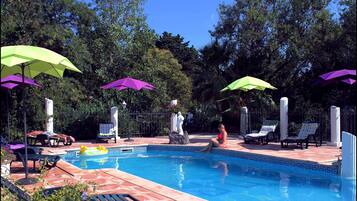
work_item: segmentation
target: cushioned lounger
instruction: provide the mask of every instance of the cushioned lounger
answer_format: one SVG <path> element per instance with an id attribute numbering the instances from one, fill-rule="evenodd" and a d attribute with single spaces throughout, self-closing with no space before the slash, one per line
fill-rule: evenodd
<path id="1" fill-rule="evenodd" d="M 312 136 L 315 138 L 315 135 L 316 132 L 319 125 L 318 123 L 303 123 L 301 127 L 297 136 L 291 136 L 281 141 L 281 147 L 283 148 L 287 148 L 289 143 L 297 143 L 298 147 L 299 145 L 302 150 L 304 148 L 303 143 L 306 143 L 305 148 L 308 148 L 309 141 L 309 137 Z M 316 138 L 315 141 L 317 147 L 317 143 Z"/>
<path id="2" fill-rule="evenodd" d="M 116 144 L 116 137 L 113 124 L 100 124 L 99 127 L 99 131 L 97 136 L 97 140 L 107 140 L 114 139 L 114 140 Z"/>
<path id="3" fill-rule="evenodd" d="M 140 201 L 128 194 L 98 194 L 100 195 L 95 195 L 91 196 L 91 201 Z M 42 194 L 47 197 L 48 196 L 63 188 L 64 187 L 56 187 L 52 188 L 46 189 L 42 191 Z"/>
<path id="4" fill-rule="evenodd" d="M 92 200 L 90 201 L 137 201 L 139 200 L 127 194 L 101 194 L 100 195 L 96 195 L 90 199 Z"/>
<path id="5" fill-rule="evenodd" d="M 268 136 L 271 133 L 275 132 L 276 128 L 278 124 L 278 121 L 272 120 L 265 120 L 259 132 L 258 133 L 254 133 L 246 134 L 244 137 L 244 141 L 245 143 L 249 143 L 253 141 L 255 141 L 259 142 L 263 144 L 268 144 L 269 141 Z"/>

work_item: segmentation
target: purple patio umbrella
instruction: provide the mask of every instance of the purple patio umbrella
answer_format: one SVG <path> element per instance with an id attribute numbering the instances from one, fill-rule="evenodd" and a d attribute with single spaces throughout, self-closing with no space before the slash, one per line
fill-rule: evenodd
<path id="1" fill-rule="evenodd" d="M 132 89 L 136 91 L 138 91 L 144 89 L 149 90 L 153 90 L 155 87 L 152 85 L 146 82 L 129 77 L 125 77 L 127 78 L 120 79 L 109 83 L 100 87 L 103 89 L 115 89 L 121 91 L 125 89 Z M 134 141 L 131 139 L 131 135 L 129 132 L 128 137 L 129 138 L 124 141 Z"/>
<path id="2" fill-rule="evenodd" d="M 38 84 L 33 80 L 29 78 L 24 78 L 24 82 L 23 83 L 22 76 L 14 75 L 10 75 L 6 77 L 1 79 L 0 77 L 1 88 L 2 87 L 9 89 L 12 89 L 21 84 L 30 85 L 38 87 L 40 87 L 40 85 Z"/>
<path id="3" fill-rule="evenodd" d="M 356 82 L 356 80 L 351 78 L 346 78 L 348 79 L 344 79 L 341 81 L 347 84 L 352 85 Z"/>
<path id="4" fill-rule="evenodd" d="M 332 82 L 338 82 L 340 81 L 347 84 L 352 85 L 357 81 L 355 80 L 356 74 L 356 70 L 344 69 L 340 70 L 338 70 L 329 72 L 321 75 L 319 77 L 324 84 L 328 84 Z"/>
<path id="5" fill-rule="evenodd" d="M 109 83 L 103 86 L 100 87 L 103 89 L 111 89 L 113 88 L 118 90 L 131 89 L 137 90 L 146 89 L 151 90 L 155 88 L 154 86 L 146 82 L 129 77 L 125 77 L 127 78 L 120 79 Z"/>
<path id="6" fill-rule="evenodd" d="M 42 87 L 33 80 L 28 78 L 24 78 L 24 81 L 22 77 L 23 76 L 15 75 L 10 75 L 4 78 L 0 78 L 0 86 L 9 90 L 10 90 L 20 85 L 28 85 L 38 87 Z M 8 109 L 9 108 L 8 103 L 8 99 L 6 95 L 7 108 L 7 112 L 8 120 L 7 118 L 8 130 L 8 135 L 10 135 L 10 117 Z M 17 144 L 15 145 L 10 145 L 10 149 L 16 149 L 24 147 L 24 145 L 22 144 Z"/>

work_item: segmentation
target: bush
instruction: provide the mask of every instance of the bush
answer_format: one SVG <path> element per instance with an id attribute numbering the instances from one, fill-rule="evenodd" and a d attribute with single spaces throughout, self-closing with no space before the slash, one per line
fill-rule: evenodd
<path id="1" fill-rule="evenodd" d="M 2 186 L 1 191 L 1 201 L 15 201 L 20 200 L 6 188 L 3 188 Z"/>
<path id="2" fill-rule="evenodd" d="M 216 130 L 218 124 L 221 120 L 221 115 L 214 106 L 214 105 L 209 104 L 203 105 L 205 104 L 198 104 L 193 108 L 196 108 L 192 111 L 193 115 L 193 122 L 191 125 L 187 126 L 189 131 L 189 132 L 210 131 Z"/>
<path id="3" fill-rule="evenodd" d="M 15 155 L 11 153 L 9 153 L 11 152 L 3 147 L 1 147 L 1 164 L 7 163 L 11 163 L 9 162 L 15 159 Z"/>
<path id="4" fill-rule="evenodd" d="M 36 191 L 32 197 L 32 201 L 67 201 L 69 200 L 74 201 L 78 201 L 89 200 L 89 197 L 85 194 L 88 189 L 88 185 L 84 184 L 76 184 L 74 185 L 67 185 L 60 189 L 56 190 L 52 193 L 48 193 L 48 191 L 41 189 L 37 191 Z"/>

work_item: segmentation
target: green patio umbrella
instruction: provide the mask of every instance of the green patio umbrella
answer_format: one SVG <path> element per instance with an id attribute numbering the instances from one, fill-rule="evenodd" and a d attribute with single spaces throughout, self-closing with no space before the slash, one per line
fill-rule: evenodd
<path id="1" fill-rule="evenodd" d="M 32 46 L 19 45 L 17 46 L 9 46 L 1 47 L 1 78 L 14 74 L 20 74 L 26 77 L 33 78 L 38 75 L 42 73 L 57 77 L 62 77 L 65 69 L 71 70 L 73 71 L 82 72 L 74 66 L 67 58 L 50 50 L 43 48 Z"/>
<path id="2" fill-rule="evenodd" d="M 221 92 L 229 90 L 231 91 L 240 89 L 238 90 L 248 91 L 253 89 L 260 90 L 265 90 L 266 88 L 275 90 L 276 88 L 270 84 L 264 81 L 254 77 L 249 76 L 245 76 L 245 77 L 239 79 L 233 82 L 223 89 L 222 88 Z"/>
<path id="3" fill-rule="evenodd" d="M 78 72 L 82 72 L 77 68 L 65 57 L 57 53 L 47 49 L 39 47 L 22 45 L 17 45 L 15 46 L 9 46 L 1 47 L 1 62 L 0 77 L 3 78 L 9 75 L 18 74 L 22 76 L 22 81 L 25 82 L 25 77 L 32 78 L 42 73 L 44 73 L 59 78 L 63 77 L 63 74 L 66 69 Z M 25 155 L 26 166 L 25 169 L 25 178 L 27 179 L 28 175 L 27 158 L 27 139 L 26 135 L 27 131 L 26 126 L 26 113 L 23 103 L 24 127 L 24 133 Z M 23 95 L 23 102 L 25 95 Z"/>

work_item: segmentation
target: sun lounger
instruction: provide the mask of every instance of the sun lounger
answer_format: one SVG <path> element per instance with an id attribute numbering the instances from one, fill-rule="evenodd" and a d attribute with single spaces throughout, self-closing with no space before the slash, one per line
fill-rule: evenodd
<path id="1" fill-rule="evenodd" d="M 99 131 L 97 137 L 97 141 L 102 140 L 107 140 L 114 139 L 114 140 L 116 144 L 116 137 L 113 124 L 100 124 L 99 127 Z"/>
<path id="2" fill-rule="evenodd" d="M 99 194 L 101 195 L 96 195 L 92 197 L 91 196 L 91 201 L 137 201 L 139 200 L 135 198 L 130 195 L 126 194 Z"/>
<path id="3" fill-rule="evenodd" d="M 42 153 L 42 149 L 32 147 L 28 147 L 27 149 L 28 155 L 27 159 L 29 160 L 27 161 L 33 161 L 33 168 L 35 171 L 35 162 L 37 161 L 43 165 L 49 168 L 54 167 L 56 164 L 60 159 L 60 157 L 55 155 L 44 155 L 40 153 Z M 22 162 L 23 166 L 25 166 L 25 148 L 20 148 L 22 149 L 18 149 L 13 152 L 15 154 L 16 158 L 16 159 L 10 162 L 10 167 L 12 162 L 18 161 Z"/>
<path id="4" fill-rule="evenodd" d="M 39 142 L 44 146 L 59 146 L 59 142 L 60 144 L 62 142 L 64 146 L 68 146 L 75 142 L 75 139 L 71 136 L 64 134 L 59 134 L 55 133 L 51 134 L 44 131 L 33 131 L 29 133 L 27 133 L 27 137 L 29 144 L 34 145 L 35 145 Z"/>
<path id="5" fill-rule="evenodd" d="M 305 143 L 305 148 L 308 148 L 309 141 L 309 137 L 312 136 L 315 138 L 315 134 L 318 128 L 319 124 L 317 123 L 303 123 L 297 136 L 292 136 L 285 139 L 281 141 L 281 147 L 283 148 L 287 148 L 289 143 L 297 143 L 298 147 L 299 145 L 302 150 L 304 148 L 303 144 Z M 317 147 L 317 142 L 314 138 L 316 145 Z"/>
<path id="6" fill-rule="evenodd" d="M 96 195 L 90 196 L 90 201 L 139 201 L 139 200 L 132 196 L 128 194 L 100 194 Z M 45 197 L 49 196 L 57 191 L 62 189 L 64 187 L 54 187 L 52 188 L 46 189 L 42 191 L 42 193 Z"/>
<path id="7" fill-rule="evenodd" d="M 264 144 L 268 144 L 269 140 L 269 134 L 275 132 L 276 128 L 278 124 L 278 121 L 274 120 L 265 120 L 264 119 L 263 124 L 259 132 L 255 133 L 246 134 L 244 137 L 244 142 L 247 143 L 254 142 L 258 142 Z"/>

